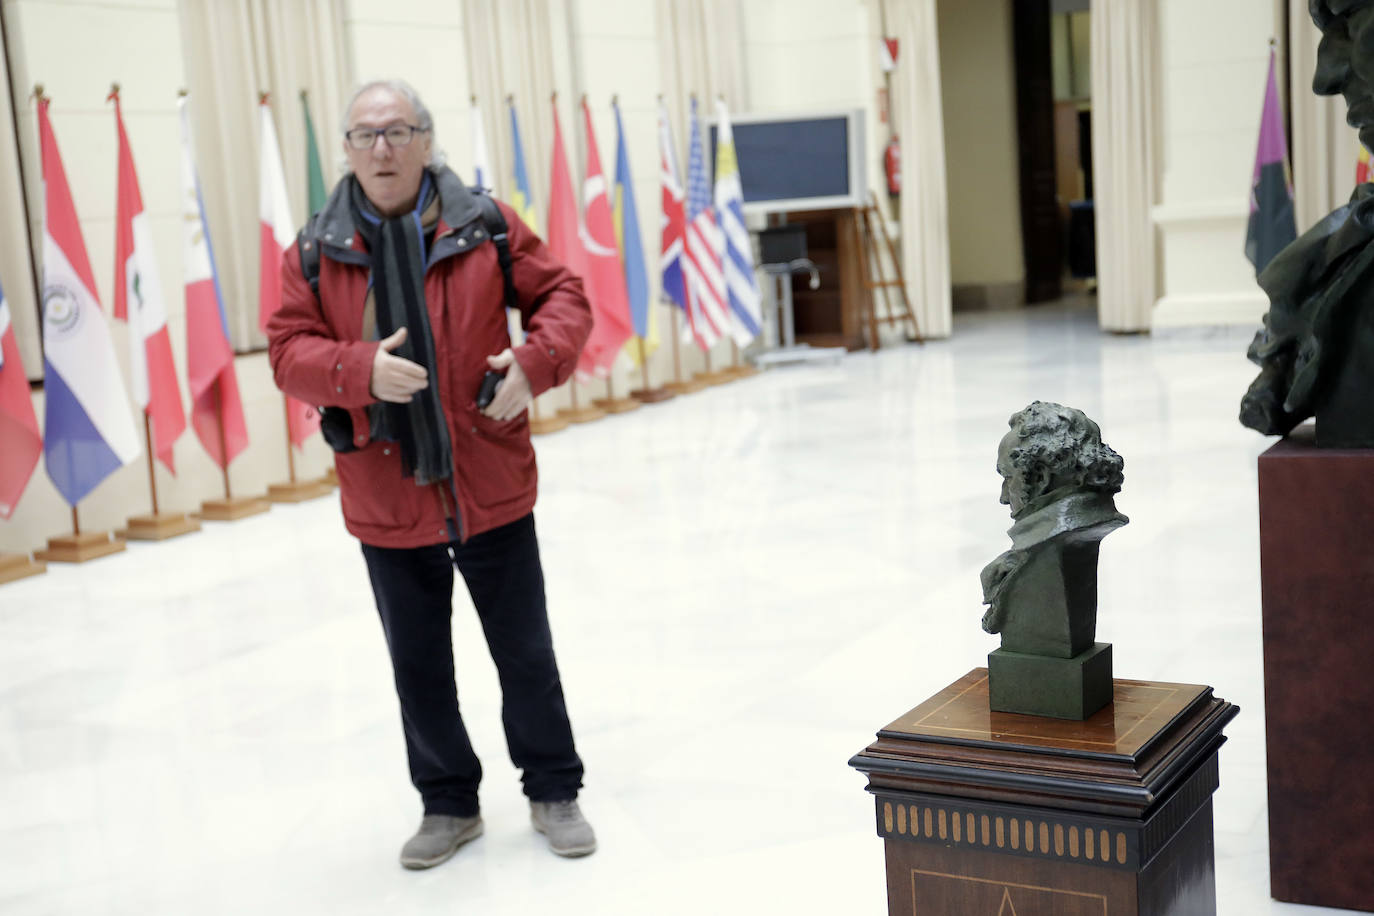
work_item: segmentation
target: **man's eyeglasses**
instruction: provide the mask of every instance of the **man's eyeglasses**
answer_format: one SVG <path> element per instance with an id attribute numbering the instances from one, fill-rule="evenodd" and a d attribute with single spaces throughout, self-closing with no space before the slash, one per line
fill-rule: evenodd
<path id="1" fill-rule="evenodd" d="M 415 133 L 429 130 L 417 126 L 402 124 L 381 129 L 369 128 L 356 128 L 345 132 L 345 138 L 352 149 L 362 151 L 372 149 L 379 135 L 383 136 L 387 144 L 394 148 L 406 146 L 411 142 Z"/>

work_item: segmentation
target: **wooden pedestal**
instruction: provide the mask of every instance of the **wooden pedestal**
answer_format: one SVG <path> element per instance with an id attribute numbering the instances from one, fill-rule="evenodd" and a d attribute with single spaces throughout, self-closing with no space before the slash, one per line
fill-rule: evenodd
<path id="1" fill-rule="evenodd" d="M 272 505 L 266 499 L 246 497 L 205 501 L 196 515 L 201 519 L 217 521 L 234 521 L 268 511 Z"/>
<path id="2" fill-rule="evenodd" d="M 35 551 L 35 559 L 51 562 L 82 563 L 125 550 L 126 544 L 122 539 L 112 536 L 110 532 L 94 532 L 50 538 L 46 550 Z"/>
<path id="3" fill-rule="evenodd" d="M 564 417 L 556 416 L 542 416 L 537 418 L 531 417 L 529 423 L 531 435 L 541 435 L 559 431 L 567 428 L 570 424 Z"/>
<path id="4" fill-rule="evenodd" d="M 640 402 L 646 404 L 660 403 L 675 397 L 677 392 L 670 390 L 666 385 L 662 387 L 646 389 L 635 389 L 630 392 L 630 396 Z"/>
<path id="5" fill-rule="evenodd" d="M 564 408 L 557 411 L 557 416 L 570 423 L 581 423 L 594 421 L 606 417 L 606 412 L 597 407 L 589 405 L 575 408 Z"/>
<path id="6" fill-rule="evenodd" d="M 268 492 L 268 501 L 278 503 L 297 503 L 325 496 L 332 492 L 334 485 L 325 478 L 313 480 L 289 482 L 269 485 Z"/>
<path id="7" fill-rule="evenodd" d="M 322 477 L 333 486 L 338 487 L 338 478 L 336 469 L 334 466 L 330 466 Z"/>
<path id="8" fill-rule="evenodd" d="M 616 414 L 625 413 L 637 409 L 642 406 L 640 401 L 631 397 L 623 398 L 601 398 L 592 400 L 593 405 L 609 414 Z"/>
<path id="9" fill-rule="evenodd" d="M 0 553 L 0 584 L 6 583 L 46 572 L 46 564 L 32 560 L 27 554 L 18 554 Z"/>
<path id="10" fill-rule="evenodd" d="M 870 777 L 868 790 L 876 796 L 877 832 L 885 839 L 889 913 L 928 916 L 1185 916 L 1216 913 L 1211 797 L 1218 785 L 1218 749 L 1225 740 L 1221 730 L 1239 710 L 1204 686 L 1116 679 L 1113 703 L 1082 723 L 990 711 L 986 668 L 974 670 L 879 732 L 877 740 L 849 762 Z"/>
<path id="11" fill-rule="evenodd" d="M 663 385 L 664 389 L 676 395 L 695 393 L 700 391 L 709 386 L 705 383 L 694 378 L 676 382 L 668 382 Z"/>
<path id="12" fill-rule="evenodd" d="M 701 372 L 694 374 L 693 380 L 698 382 L 704 387 L 708 387 L 727 383 L 737 380 L 727 369 L 708 372 Z"/>
<path id="13" fill-rule="evenodd" d="M 137 516 L 127 519 L 127 528 L 120 532 L 120 536 L 132 540 L 160 541 L 201 530 L 200 523 L 195 519 L 183 513 L 159 513 L 149 515 Z"/>
<path id="14" fill-rule="evenodd" d="M 1370 649 L 1368 612 L 1374 590 L 1374 551 L 1370 550 L 1369 523 L 1374 514 L 1374 450 L 1316 449 L 1310 428 L 1304 426 L 1260 455 L 1258 468 L 1271 895 L 1280 901 L 1374 912 L 1374 747 L 1368 715 L 1374 708 L 1374 680 L 1369 677 Z"/>

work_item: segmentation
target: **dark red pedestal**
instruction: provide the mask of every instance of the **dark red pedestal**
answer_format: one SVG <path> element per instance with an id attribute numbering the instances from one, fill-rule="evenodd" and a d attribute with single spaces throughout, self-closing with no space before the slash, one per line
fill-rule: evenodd
<path id="1" fill-rule="evenodd" d="M 1310 428 L 1304 426 L 1260 455 L 1258 469 L 1271 874 L 1271 896 L 1286 902 L 1374 911 L 1374 550 L 1374 450 L 1317 449 Z"/>

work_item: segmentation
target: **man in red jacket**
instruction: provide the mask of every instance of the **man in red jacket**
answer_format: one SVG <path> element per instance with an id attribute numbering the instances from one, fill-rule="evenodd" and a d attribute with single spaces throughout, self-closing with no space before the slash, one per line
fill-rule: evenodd
<path id="1" fill-rule="evenodd" d="M 360 541 L 391 656 L 403 722 L 411 778 L 425 805 L 420 831 L 403 846 L 400 863 L 409 868 L 431 868 L 483 832 L 477 792 L 482 772 L 458 711 L 451 637 L 451 604 L 455 564 L 468 587 L 500 677 L 507 746 L 531 802 L 532 822 L 560 856 L 587 855 L 596 841 L 576 802 L 584 770 L 574 744 L 552 646 L 533 514 L 537 471 L 525 412 L 535 395 L 568 379 L 593 323 L 581 283 L 504 204 L 513 284 L 526 332 L 525 343 L 512 349 L 506 324 L 503 270 L 476 197 L 451 170 L 433 161 L 432 115 L 406 83 L 384 80 L 360 88 L 346 111 L 344 147 L 351 169 L 304 231 L 299 247 L 318 254 L 318 295 L 303 274 L 300 251 L 293 246 L 282 260 L 283 305 L 269 322 L 270 358 L 278 387 L 301 401 L 347 409 L 352 442 L 334 440 L 345 525 Z M 505 374 L 492 402 L 480 410 L 474 399 L 488 370 Z"/>

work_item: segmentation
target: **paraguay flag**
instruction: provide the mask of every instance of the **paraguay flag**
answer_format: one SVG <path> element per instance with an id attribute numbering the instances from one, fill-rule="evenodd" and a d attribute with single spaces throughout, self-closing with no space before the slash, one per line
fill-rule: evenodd
<path id="1" fill-rule="evenodd" d="M 140 456 L 141 448 L 106 321 L 95 294 L 95 284 L 64 169 L 48 116 L 49 99 L 39 98 L 38 113 L 45 203 L 42 283 L 45 384 L 46 469 L 62 497 L 74 507 L 111 473 Z"/>
<path id="2" fill-rule="evenodd" d="M 730 309 L 730 331 L 738 345 L 745 346 L 759 334 L 762 321 L 761 300 L 755 277 L 752 244 L 743 214 L 742 186 L 727 107 L 723 99 L 717 99 L 717 151 L 715 173 L 714 203 L 721 232 L 721 259 Z"/>
<path id="3" fill-rule="evenodd" d="M 662 293 L 665 299 L 675 304 L 687 315 L 687 302 L 682 267 L 685 230 L 685 213 L 684 190 L 680 180 L 674 141 L 667 111 L 660 96 L 658 112 L 659 130 L 661 197 L 661 244 L 660 261 Z"/>
<path id="4" fill-rule="evenodd" d="M 657 331 L 649 304 L 648 280 L 624 129 L 618 102 L 613 100 L 617 131 L 617 139 L 613 217 L 617 241 L 623 264 L 630 313 L 635 336 L 642 342 L 642 348 L 633 342 L 625 349 L 637 366 L 642 353 L 646 358 L 658 345 Z"/>
<path id="5" fill-rule="evenodd" d="M 1293 191 L 1287 157 L 1287 144 L 1278 94 L 1275 71 L 1275 55 L 1271 49 L 1270 62 L 1257 151 L 1252 180 L 1249 223 L 1245 243 L 1245 254 L 1255 267 L 1258 275 L 1280 251 L 1295 240 L 1297 235 L 1293 199 Z"/>
<path id="6" fill-rule="evenodd" d="M 118 165 L 113 316 L 128 323 L 133 396 L 150 422 L 154 452 L 170 473 L 175 473 L 173 446 L 187 425 L 168 333 L 166 308 L 154 258 L 152 238 L 125 129 L 117 89 L 109 96 L 115 105 L 118 145 Z"/>
<path id="7" fill-rule="evenodd" d="M 182 96 L 178 102 L 182 144 L 182 195 L 187 346 L 187 367 L 192 399 L 191 421 L 198 438 L 212 459 L 223 470 L 248 445 L 248 436 L 212 249 L 192 153 L 192 143 L 186 97 Z"/>
<path id="8" fill-rule="evenodd" d="M 512 190 L 509 202 L 523 222 L 534 232 L 538 234 L 537 214 L 528 177 L 521 136 L 513 97 L 508 97 L 513 156 Z"/>
<path id="9" fill-rule="evenodd" d="M 294 222 L 291 217 L 282 160 L 267 96 L 264 92 L 260 100 L 260 243 L 259 326 L 265 333 L 269 317 L 280 308 L 282 299 L 282 260 L 284 252 L 295 243 Z M 285 396 L 288 434 L 292 444 L 301 449 L 307 438 L 320 428 L 320 418 L 316 408 L 289 396 Z"/>
<path id="10" fill-rule="evenodd" d="M 44 449 L 32 403 L 28 380 L 20 360 L 7 301 L 0 289 L 0 443 L 4 444 L 0 451 L 0 518 L 10 519 Z"/>

